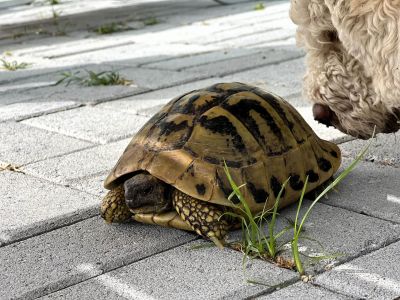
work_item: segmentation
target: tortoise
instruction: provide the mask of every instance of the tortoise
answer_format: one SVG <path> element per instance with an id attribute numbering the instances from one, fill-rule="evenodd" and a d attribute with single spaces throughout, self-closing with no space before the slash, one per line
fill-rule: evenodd
<path id="1" fill-rule="evenodd" d="M 202 89 L 191 91 L 173 99 L 157 113 L 138 131 L 105 181 L 104 186 L 110 190 L 103 200 L 101 207 L 101 215 L 108 222 L 123 222 L 130 220 L 194 231 L 198 234 L 211 240 L 221 248 L 224 243 L 224 238 L 228 231 L 237 227 L 237 221 L 227 216 L 226 211 L 238 211 L 239 201 L 229 197 L 232 189 L 224 169 L 225 163 L 233 180 L 238 184 L 246 183 L 241 190 L 252 212 L 256 213 L 273 206 L 283 183 L 289 178 L 288 185 L 283 189 L 278 208 L 284 207 L 298 200 L 308 175 L 307 193 L 325 182 L 337 171 L 341 162 L 341 153 L 337 145 L 319 138 L 294 108 L 279 96 L 251 85 L 236 83 L 219 83 Z"/>

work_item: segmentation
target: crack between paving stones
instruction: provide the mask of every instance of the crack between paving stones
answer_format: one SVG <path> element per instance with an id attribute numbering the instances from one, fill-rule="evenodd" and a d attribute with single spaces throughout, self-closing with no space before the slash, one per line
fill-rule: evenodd
<path id="1" fill-rule="evenodd" d="M 62 54 L 50 56 L 45 56 L 42 58 L 49 59 L 55 61 L 56 61 L 57 58 L 62 58 L 79 54 L 81 54 L 98 51 L 99 50 L 111 49 L 111 48 L 124 46 L 133 45 L 137 43 L 134 41 L 128 41 L 126 42 L 122 42 L 119 44 L 112 45 L 108 46 L 106 46 L 90 49 L 83 50 L 79 51 L 71 52 L 67 54 Z"/>
<path id="2" fill-rule="evenodd" d="M 53 227 L 45 231 L 38 232 L 34 234 L 16 239 L 9 242 L 5 242 L 1 244 L 0 245 L 0 249 L 4 247 L 9 246 L 13 244 L 31 239 L 56 230 L 73 225 L 78 223 L 89 219 L 98 217 L 100 213 L 95 213 L 97 214 L 89 215 L 87 216 L 64 224 L 56 225 Z M 92 208 L 88 208 L 82 211 L 85 212 L 85 211 L 89 213 L 90 213 L 90 210 L 93 210 L 93 206 Z"/>
<path id="3" fill-rule="evenodd" d="M 357 214 L 369 217 L 375 219 L 390 223 L 390 224 L 395 225 L 400 225 L 400 221 L 395 221 L 386 219 L 382 217 L 376 216 L 369 214 L 368 213 L 363 211 L 361 212 L 354 209 L 339 205 L 335 205 L 332 203 L 319 202 L 322 204 L 332 207 L 336 208 L 340 208 L 348 211 L 353 212 Z M 313 200 L 306 198 L 311 201 Z"/>
<path id="4" fill-rule="evenodd" d="M 318 287 L 326 290 L 338 295 L 344 296 L 351 299 L 358 300 L 365 300 L 365 298 L 361 298 L 355 297 L 349 294 L 347 294 L 341 291 L 337 291 L 330 288 L 314 282 L 311 283 L 311 284 L 316 287 Z"/>
<path id="5" fill-rule="evenodd" d="M 271 286 L 264 290 L 252 295 L 246 297 L 242 300 L 253 300 L 258 297 L 271 294 L 276 291 L 282 289 L 286 288 L 298 282 L 300 282 L 300 279 L 297 277 L 290 279 L 281 283 Z"/>
<path id="6" fill-rule="evenodd" d="M 119 266 L 113 267 L 104 271 L 101 268 L 101 273 L 94 276 L 91 276 L 82 280 L 81 281 L 70 284 L 68 284 L 56 290 L 46 293 L 45 292 L 38 296 L 34 296 L 34 299 L 36 299 L 53 294 L 55 293 L 66 289 L 80 284 L 98 277 L 103 275 L 114 271 L 131 265 L 156 255 L 159 255 L 163 253 L 174 249 L 185 245 L 202 238 L 196 236 L 194 237 L 188 241 L 182 242 L 168 248 L 162 250 L 142 257 L 127 263 Z"/>
<path id="7" fill-rule="evenodd" d="M 244 37 L 253 36 L 259 35 L 259 34 L 267 32 L 275 31 L 283 29 L 282 27 L 275 27 L 273 28 L 267 28 L 262 30 L 254 31 L 251 33 L 245 33 L 231 37 L 226 38 L 222 39 L 217 39 L 217 41 L 213 41 L 207 42 L 200 44 L 206 46 L 216 44 L 227 41 L 233 40 Z"/>

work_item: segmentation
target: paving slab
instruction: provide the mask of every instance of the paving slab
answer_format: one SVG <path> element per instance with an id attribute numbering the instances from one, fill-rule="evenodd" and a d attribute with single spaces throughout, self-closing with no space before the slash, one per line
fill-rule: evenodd
<path id="1" fill-rule="evenodd" d="M 368 150 L 365 160 L 371 162 L 375 162 L 384 165 L 388 165 L 393 166 L 399 168 L 400 166 L 400 131 L 392 134 L 378 134 L 372 143 Z M 351 142 L 343 144 L 341 148 L 343 153 L 343 156 L 351 158 L 354 158 L 370 141 L 366 141 L 357 139 Z"/>
<path id="2" fill-rule="evenodd" d="M 98 209 L 99 199 L 92 195 L 58 185 L 52 184 L 44 180 L 32 177 L 21 173 L 6 171 L 0 172 L 0 192 L 2 201 L 0 201 L 0 245 L 18 240 L 42 233 L 98 214 Z"/>
<path id="3" fill-rule="evenodd" d="M 128 68 L 123 66 L 103 65 L 92 65 L 87 68 L 67 68 L 63 71 L 73 72 L 72 73 L 84 78 L 88 77 L 86 70 L 95 72 L 114 71 L 123 78 L 132 82 L 127 85 L 117 85 L 89 87 L 82 86 L 75 82 L 68 85 L 67 81 L 56 86 L 54 84 L 59 80 L 63 78 L 62 72 L 45 74 L 38 76 L 20 79 L 14 87 L 9 87 L 10 90 L 1 94 L 0 99 L 0 103 L 4 104 L 8 104 L 30 100 L 41 99 L 52 102 L 64 101 L 87 102 L 99 102 L 117 98 L 120 98 L 139 93 L 149 89 L 156 89 L 170 86 L 194 80 L 203 76 L 189 72 L 178 72 L 166 70 L 156 70 L 140 68 Z M 34 86 L 28 87 L 31 83 L 40 86 Z"/>
<path id="4" fill-rule="evenodd" d="M 304 56 L 303 54 L 296 51 L 285 49 L 281 49 L 278 47 L 266 47 L 261 49 L 259 48 L 255 49 L 256 51 L 247 55 L 239 57 L 217 61 L 204 60 L 203 64 L 185 68 L 182 70 L 200 74 L 207 77 L 216 76 L 224 76 L 230 74 L 233 79 L 236 75 L 235 73 L 250 69 L 257 68 L 261 66 L 272 65 L 276 64 L 282 61 L 294 59 Z"/>
<path id="5" fill-rule="evenodd" d="M 23 102 L 40 102 L 44 99 L 48 102 L 70 101 L 78 103 L 89 103 L 89 104 L 102 102 L 134 95 L 145 91 L 148 89 L 138 87 L 133 85 L 131 86 L 124 86 L 120 85 L 110 86 L 83 87 L 75 85 L 66 86 L 60 85 L 55 86 L 46 86 L 38 88 L 26 89 L 20 89 L 8 92 L 0 93 L 0 103 L 6 105 Z"/>
<path id="6" fill-rule="evenodd" d="M 244 47 L 263 43 L 264 44 L 270 42 L 282 40 L 291 38 L 295 36 L 295 29 L 289 30 L 286 28 L 281 29 L 279 28 L 268 32 L 251 34 L 245 36 L 226 39 L 212 43 L 208 44 L 218 47 Z"/>
<path id="7" fill-rule="evenodd" d="M 173 70 L 180 70 L 190 68 L 196 66 L 207 64 L 207 65 L 218 62 L 224 61 L 228 61 L 234 58 L 237 58 L 257 53 L 259 50 L 256 49 L 238 48 L 236 49 L 223 49 L 201 53 L 195 53 L 191 55 L 180 56 L 173 58 L 156 62 L 152 62 L 143 64 L 143 66 L 147 68 L 151 68 Z"/>
<path id="8" fill-rule="evenodd" d="M 132 136 L 147 122 L 148 117 L 140 116 L 128 113 L 118 112 L 102 109 L 95 107 L 88 106 L 78 108 L 29 119 L 22 122 L 24 124 L 59 133 L 95 143 L 100 143 L 102 144 Z"/>
<path id="9" fill-rule="evenodd" d="M 270 294 L 267 294 L 254 299 L 261 300 L 279 300 L 283 299 L 288 300 L 309 299 L 318 300 L 349 300 L 354 298 L 336 293 L 320 287 L 307 283 L 300 282 L 281 289 Z"/>
<path id="10" fill-rule="evenodd" d="M 5 162 L 19 165 L 46 159 L 93 146 L 93 144 L 88 142 L 69 137 L 56 133 L 43 130 L 23 124 L 14 122 L 6 122 L 0 124 L 0 160 Z"/>
<path id="11" fill-rule="evenodd" d="M 352 172 L 336 188 L 337 192 L 330 192 L 328 199 L 322 199 L 321 202 L 334 206 L 340 207 L 363 214 L 395 222 L 400 224 L 400 187 L 398 183 L 400 182 L 400 173 L 399 169 L 394 167 L 381 165 L 376 163 L 360 162 Z M 344 159 L 341 169 L 341 171 L 353 161 L 349 159 Z M 339 146 L 344 147 L 345 143 Z"/>
<path id="12" fill-rule="evenodd" d="M 130 141 L 130 138 L 116 142 L 99 146 L 73 153 L 27 165 L 23 169 L 24 171 L 37 177 L 44 178 L 50 181 L 67 185 L 76 180 L 84 180 L 93 176 L 97 176 L 110 171 L 117 161 Z"/>
<path id="13" fill-rule="evenodd" d="M 178 56 L 204 52 L 215 50 L 215 46 L 203 46 L 201 47 L 193 45 L 175 44 L 152 45 L 144 44 L 137 44 L 129 45 L 125 45 L 86 52 L 79 52 L 67 53 L 72 51 L 70 50 L 64 50 L 65 53 L 52 53 L 47 54 L 46 58 L 51 58 L 54 63 L 63 65 L 67 64 L 102 63 L 111 63 L 115 65 L 136 66 L 151 62 L 174 58 Z M 153 35 L 147 38 L 156 39 L 159 37 Z"/>
<path id="14" fill-rule="evenodd" d="M 108 175 L 110 171 L 106 171 L 98 175 L 75 179 L 73 179 L 68 182 L 68 186 L 72 187 L 79 190 L 95 195 L 101 197 L 105 196 L 108 190 L 106 190 L 103 186 L 104 181 Z"/>
<path id="15" fill-rule="evenodd" d="M 242 262 L 242 253 L 228 249 L 220 250 L 214 247 L 210 248 L 192 249 L 194 245 L 205 244 L 197 241 L 148 258 L 74 286 L 50 295 L 44 299 L 80 298 L 90 295 L 97 299 L 244 299 L 262 291 L 271 290 L 277 285 L 297 280 L 297 275 L 293 272 L 259 260 L 253 260 L 243 273 Z M 246 279 L 260 280 L 271 287 L 246 283 Z M 98 269 L 95 265 L 87 265 L 88 272 Z"/>
<path id="16" fill-rule="evenodd" d="M 211 2 L 202 1 L 194 3 L 186 1 L 158 1 L 158 3 L 154 3 L 155 1 L 102 1 L 99 3 L 89 5 L 80 1 L 64 1 L 55 6 L 44 3 L 34 2 L 34 5 L 28 6 L 21 6 L 13 9 L 3 10 L 1 14 L 4 21 L 0 22 L 2 28 L 0 37 L 4 38 L 11 37 L 15 34 L 23 33 L 25 35 L 33 35 L 38 31 L 48 35 L 67 32 L 73 30 L 85 29 L 94 26 L 98 26 L 106 21 L 111 22 L 118 22 L 132 20 L 141 20 L 153 16 L 161 17 L 165 14 L 177 13 L 181 10 L 185 10 L 196 9 L 209 6 Z M 55 18 L 53 11 L 58 12 Z"/>
<path id="17" fill-rule="evenodd" d="M 108 225 L 99 217 L 94 217 L 35 237 L 0 248 L 0 288 L 5 299 L 32 299 L 69 286 L 111 270 L 188 242 L 196 238 L 194 235 L 178 230 L 156 226 L 138 224 Z M 95 266 L 95 270 L 88 270 L 86 266 Z"/>
<path id="18" fill-rule="evenodd" d="M 300 58 L 286 61 L 253 69 L 251 70 L 240 72 L 222 77 L 224 81 L 241 81 L 256 85 L 271 91 L 283 97 L 302 92 L 302 78 L 305 71 L 305 61 L 304 56 Z"/>
<path id="19" fill-rule="evenodd" d="M 329 288 L 331 290 L 350 295 L 357 298 L 368 299 L 398 299 L 400 296 L 400 264 L 397 258 L 400 254 L 400 242 L 397 242 L 374 252 L 351 261 L 335 268 L 315 278 L 315 282 L 319 285 Z"/>
<path id="20" fill-rule="evenodd" d="M 87 64 L 85 63 L 79 66 L 75 66 L 51 65 L 50 61 L 46 59 L 36 58 L 29 56 L 21 56 L 13 55 L 4 57 L 8 61 L 16 61 L 20 63 L 24 62 L 29 64 L 26 69 L 18 69 L 14 71 L 2 70 L 0 68 L 0 75 L 1 91 L 12 90 L 23 88 L 23 83 L 25 86 L 30 83 L 38 86 L 49 85 L 55 82 L 55 76 L 65 71 L 70 71 L 80 67 L 81 69 L 85 68 L 89 69 L 94 68 L 100 68 L 94 64 Z M 30 80 L 27 78 L 32 78 L 35 80 Z"/>
<path id="21" fill-rule="evenodd" d="M 220 78 L 211 78 L 209 79 L 201 80 L 179 85 L 173 87 L 161 89 L 129 97 L 119 100 L 110 101 L 99 104 L 96 107 L 107 110 L 124 112 L 148 116 L 154 115 L 161 107 L 174 98 L 178 96 L 193 90 L 203 88 L 222 81 Z"/>
<path id="22" fill-rule="evenodd" d="M 65 110 L 77 107 L 81 105 L 72 101 L 60 101 L 54 102 L 42 101 L 38 101 L 34 100 L 29 102 L 16 103 L 2 106 L 0 106 L 0 122 L 4 121 L 11 120 L 19 121 L 25 119 L 39 116 L 45 114 L 53 113 L 59 111 Z"/>

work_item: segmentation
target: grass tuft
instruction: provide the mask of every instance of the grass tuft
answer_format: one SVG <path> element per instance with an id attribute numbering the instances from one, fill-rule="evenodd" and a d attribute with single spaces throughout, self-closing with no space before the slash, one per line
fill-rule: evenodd
<path id="1" fill-rule="evenodd" d="M 97 34 L 102 34 L 100 35 L 108 34 L 112 34 L 112 33 L 125 31 L 134 29 L 128 26 L 123 23 L 119 23 L 111 22 L 113 23 L 105 24 L 101 25 L 94 30 Z"/>
<path id="2" fill-rule="evenodd" d="M 2 63 L 1 68 L 10 71 L 15 71 L 19 69 L 24 69 L 28 68 L 31 64 L 24 62 L 22 62 L 20 63 L 14 60 L 12 61 L 7 61 L 6 59 L 2 58 L 0 61 Z"/>
<path id="3" fill-rule="evenodd" d="M 65 72 L 61 73 L 62 78 L 53 85 L 58 85 L 64 82 L 66 86 L 72 83 L 76 83 L 83 86 L 98 86 L 121 85 L 131 85 L 132 81 L 126 79 L 114 71 L 104 71 L 97 73 L 92 71 L 86 70 L 87 74 L 86 76 L 78 76 L 80 72 L 79 71 L 74 73 L 70 72 Z"/>
<path id="4" fill-rule="evenodd" d="M 230 174 L 226 163 L 224 167 L 225 172 L 233 191 L 228 198 L 230 201 L 233 197 L 237 197 L 241 205 L 237 207 L 239 213 L 231 212 L 224 213 L 240 220 L 242 227 L 242 243 L 237 243 L 234 247 L 241 250 L 244 254 L 244 258 L 243 263 L 245 264 L 247 257 L 253 258 L 257 257 L 259 258 L 276 262 L 277 256 L 285 243 L 277 246 L 277 239 L 292 227 L 290 226 L 286 227 L 282 230 L 276 233 L 275 230 L 276 218 L 278 214 L 277 211 L 279 204 L 279 200 L 287 184 L 289 179 L 284 182 L 274 205 L 271 209 L 266 210 L 265 205 L 261 213 L 253 214 L 239 189 L 245 185 L 237 186 Z M 263 225 L 267 223 L 269 236 L 264 235 Z M 267 216 L 272 215 L 269 223 L 267 217 Z"/>
<path id="5" fill-rule="evenodd" d="M 155 25 L 161 22 L 155 17 L 150 17 L 146 19 L 143 22 L 144 25 L 149 26 Z"/>
<path id="6" fill-rule="evenodd" d="M 260 2 L 256 4 L 254 8 L 254 10 L 264 10 L 265 9 L 265 5 L 261 2 Z"/>

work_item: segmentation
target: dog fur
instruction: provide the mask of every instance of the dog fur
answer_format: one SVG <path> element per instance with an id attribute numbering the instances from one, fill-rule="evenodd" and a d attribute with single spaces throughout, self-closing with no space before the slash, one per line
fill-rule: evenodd
<path id="1" fill-rule="evenodd" d="M 304 92 L 306 97 L 315 103 L 328 108 L 332 113 L 329 120 L 325 124 L 334 126 L 340 130 L 351 135 L 362 138 L 370 138 L 376 125 L 376 132 L 394 132 L 400 129 L 400 0 L 291 0 L 290 16 L 294 23 L 298 25 L 296 37 L 298 46 L 303 47 L 307 54 L 306 58 L 307 70 L 304 80 Z"/>

